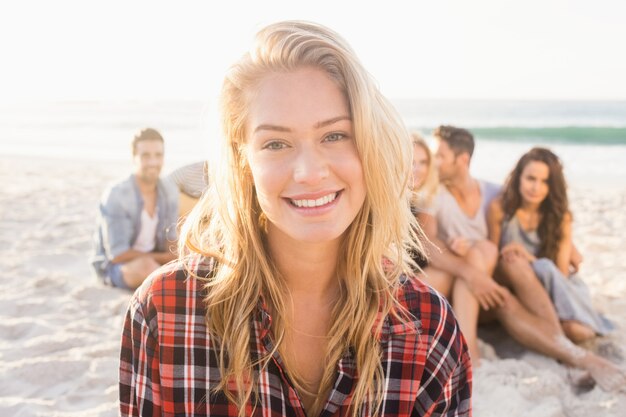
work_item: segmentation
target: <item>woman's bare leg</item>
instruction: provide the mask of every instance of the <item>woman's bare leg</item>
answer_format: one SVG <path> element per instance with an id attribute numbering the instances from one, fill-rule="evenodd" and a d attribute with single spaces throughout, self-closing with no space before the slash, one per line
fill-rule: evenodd
<path id="1" fill-rule="evenodd" d="M 595 331 L 590 327 L 576 321 L 568 320 L 566 321 L 562 321 L 561 324 L 563 330 L 565 334 L 569 339 L 575 343 L 581 343 L 593 339 L 596 335 Z"/>
<path id="2" fill-rule="evenodd" d="M 623 388 L 626 383 L 626 374 L 610 362 L 576 345 L 567 338 L 559 326 L 555 327 L 550 321 L 537 316 L 528 311 L 514 296 L 508 297 L 506 304 L 496 310 L 500 322 L 506 330 L 513 338 L 526 347 L 558 360 L 569 365 L 586 370 L 603 390 L 611 391 Z"/>
<path id="3" fill-rule="evenodd" d="M 502 259 L 498 262 L 498 266 L 496 272 L 496 279 L 512 289 L 513 292 L 525 308 L 534 315 L 541 317 L 548 321 L 555 329 L 561 325 L 558 316 L 551 300 L 548 294 L 535 274 L 528 260 L 520 256 L 515 256 L 508 260 Z"/>

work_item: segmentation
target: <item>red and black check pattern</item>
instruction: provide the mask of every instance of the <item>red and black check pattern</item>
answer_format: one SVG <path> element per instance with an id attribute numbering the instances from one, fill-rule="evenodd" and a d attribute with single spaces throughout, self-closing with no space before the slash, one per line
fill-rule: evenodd
<path id="1" fill-rule="evenodd" d="M 207 331 L 201 286 L 179 266 L 170 266 L 153 274 L 133 296 L 125 320 L 122 339 L 120 370 L 120 416 L 205 416 L 236 417 L 239 411 L 221 393 L 215 394 L 210 391 L 220 381 L 216 345 Z M 385 377 L 381 416 L 471 416 L 471 367 L 467 347 L 450 307 L 443 298 L 416 279 L 406 279 L 397 298 L 418 320 L 404 324 L 392 317 L 386 317 L 381 338 L 382 361 Z M 257 407 L 250 406 L 245 414 L 261 417 L 307 417 L 298 396 L 282 364 L 279 355 L 275 354 L 267 367 L 260 372 Z M 348 417 L 351 394 L 357 375 L 352 354 L 349 350 L 337 365 L 337 378 L 320 417 Z M 260 302 L 255 316 L 250 319 L 253 338 L 250 343 L 253 361 L 272 350 L 271 318 Z"/>

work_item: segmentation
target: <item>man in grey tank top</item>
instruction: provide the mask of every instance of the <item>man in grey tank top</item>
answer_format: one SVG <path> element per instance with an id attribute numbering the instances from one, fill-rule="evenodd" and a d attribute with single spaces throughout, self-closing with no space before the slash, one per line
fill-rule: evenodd
<path id="1" fill-rule="evenodd" d="M 462 330 L 467 340 L 473 362 L 478 366 L 480 359 L 477 340 L 477 328 L 480 309 L 487 310 L 499 309 L 510 295 L 507 290 L 492 279 L 492 275 L 497 262 L 498 254 L 497 247 L 489 241 L 485 214 L 488 203 L 498 192 L 498 187 L 489 183 L 478 181 L 469 175 L 469 166 L 474 147 L 473 135 L 468 131 L 450 126 L 442 126 L 433 133 L 440 143 L 435 156 L 441 182 L 438 192 L 434 198 L 432 207 L 424 210 L 424 215 L 419 216 L 425 232 L 431 241 L 439 249 L 429 251 L 431 267 L 444 272 L 451 282 L 449 294 L 443 294 L 450 298 Z"/>

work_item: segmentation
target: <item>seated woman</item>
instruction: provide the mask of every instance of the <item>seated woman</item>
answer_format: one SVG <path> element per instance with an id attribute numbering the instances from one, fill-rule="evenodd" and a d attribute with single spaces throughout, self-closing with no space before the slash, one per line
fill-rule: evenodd
<path id="1" fill-rule="evenodd" d="M 502 263 L 515 257 L 524 259 L 531 264 L 534 273 L 549 294 L 566 335 L 574 342 L 581 342 L 597 335 L 603 335 L 612 330 L 613 325 L 593 309 L 590 293 L 583 281 L 575 273 L 581 257 L 572 244 L 572 217 L 568 207 L 566 185 L 561 164 L 557 156 L 546 148 L 533 148 L 521 158 L 509 176 L 503 190 L 502 195 L 492 202 L 489 215 L 490 239 L 501 247 Z"/>
<path id="2" fill-rule="evenodd" d="M 411 177 L 409 187 L 412 193 L 411 198 L 411 210 L 417 219 L 420 213 L 425 213 L 430 206 L 434 196 L 437 191 L 438 183 L 437 173 L 432 158 L 432 154 L 427 144 L 422 137 L 422 136 L 415 132 L 411 132 L 411 136 L 413 148 L 413 155 Z M 427 257 L 421 252 L 413 253 L 413 259 L 419 268 L 423 270 L 429 266 Z M 448 280 L 443 280 L 432 286 L 444 295 L 449 295 Z"/>

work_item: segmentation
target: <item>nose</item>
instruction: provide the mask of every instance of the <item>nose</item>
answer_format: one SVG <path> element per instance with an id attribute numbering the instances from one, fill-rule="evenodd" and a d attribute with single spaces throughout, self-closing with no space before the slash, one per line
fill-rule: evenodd
<path id="1" fill-rule="evenodd" d="M 146 161 L 146 165 L 153 167 L 159 166 L 161 162 L 161 158 L 159 156 L 155 155 L 149 155 Z"/>
<path id="2" fill-rule="evenodd" d="M 531 191 L 533 192 L 537 192 L 539 188 L 539 183 L 537 181 L 533 181 L 531 184 Z"/>
<path id="3" fill-rule="evenodd" d="M 306 147 L 300 150 L 295 158 L 293 172 L 294 181 L 298 183 L 310 184 L 314 184 L 318 183 L 329 176 L 329 166 L 327 158 L 318 150 Z"/>

